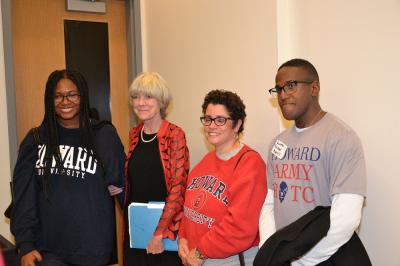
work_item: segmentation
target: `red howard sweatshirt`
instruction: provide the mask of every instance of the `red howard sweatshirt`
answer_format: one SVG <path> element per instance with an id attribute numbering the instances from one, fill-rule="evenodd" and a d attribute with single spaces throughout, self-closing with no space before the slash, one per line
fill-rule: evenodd
<path id="1" fill-rule="evenodd" d="M 242 149 L 234 156 L 226 161 L 219 159 L 214 151 L 209 153 L 194 167 L 189 176 L 185 195 L 184 214 L 178 237 L 188 239 L 189 249 L 198 248 L 202 254 L 210 258 L 226 258 L 257 245 L 259 241 L 258 228 L 260 212 L 267 192 L 266 173 L 266 166 L 260 155 L 245 144 Z"/>

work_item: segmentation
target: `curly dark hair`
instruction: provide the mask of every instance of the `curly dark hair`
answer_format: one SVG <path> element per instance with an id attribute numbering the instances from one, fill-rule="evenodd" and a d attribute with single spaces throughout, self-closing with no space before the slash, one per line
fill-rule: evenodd
<path id="1" fill-rule="evenodd" d="M 237 134 L 240 134 L 244 129 L 244 122 L 246 115 L 245 106 L 241 98 L 237 94 L 230 91 L 222 90 L 211 90 L 205 97 L 202 106 L 202 111 L 204 115 L 209 104 L 220 104 L 224 106 L 228 110 L 229 115 L 233 122 L 233 126 L 234 128 L 237 124 L 240 119 L 242 122 Z"/>

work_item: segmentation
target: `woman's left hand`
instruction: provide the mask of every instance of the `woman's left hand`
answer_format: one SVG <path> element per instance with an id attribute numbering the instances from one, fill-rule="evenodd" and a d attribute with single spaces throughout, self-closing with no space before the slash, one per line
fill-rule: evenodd
<path id="1" fill-rule="evenodd" d="M 200 259 L 195 256 L 195 248 L 193 248 L 189 253 L 187 257 L 186 258 L 186 264 L 184 265 L 191 266 L 199 266 L 203 265 L 203 264 L 205 260 Z"/>
<path id="2" fill-rule="evenodd" d="M 159 254 L 163 252 L 164 250 L 163 242 L 162 240 L 162 236 L 160 235 L 158 236 L 153 236 L 151 240 L 149 242 L 146 248 L 147 253 L 150 254 Z"/>

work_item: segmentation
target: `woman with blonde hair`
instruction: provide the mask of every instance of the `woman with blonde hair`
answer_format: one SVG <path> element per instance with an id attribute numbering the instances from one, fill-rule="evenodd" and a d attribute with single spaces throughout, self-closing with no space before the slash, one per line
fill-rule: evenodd
<path id="1" fill-rule="evenodd" d="M 170 93 L 166 81 L 156 72 L 141 73 L 133 82 L 129 89 L 130 103 L 140 123 L 135 127 L 131 129 L 129 134 L 130 142 L 126 165 L 126 171 L 127 177 L 126 184 L 125 209 L 124 213 L 125 219 L 124 265 L 180 265 L 180 260 L 177 252 L 169 251 L 164 251 L 163 239 L 168 238 L 172 240 L 176 239 L 182 217 L 184 196 L 187 176 L 189 168 L 189 155 L 184 130 L 166 120 L 166 112 L 170 99 Z M 127 225 L 128 207 L 131 202 L 147 203 L 151 201 L 166 201 L 161 217 L 152 237 L 145 250 L 130 248 L 129 243 L 129 230 Z"/>

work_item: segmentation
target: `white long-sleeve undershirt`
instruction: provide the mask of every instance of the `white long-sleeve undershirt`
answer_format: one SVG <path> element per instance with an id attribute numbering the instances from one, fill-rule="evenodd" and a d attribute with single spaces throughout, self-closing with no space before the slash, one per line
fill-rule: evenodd
<path id="1" fill-rule="evenodd" d="M 266 240 L 273 234 L 275 233 L 276 229 L 274 217 L 274 191 L 270 189 L 268 189 L 267 195 L 263 204 L 260 216 L 259 223 L 259 228 L 260 240 L 259 247 L 261 247 Z"/>

